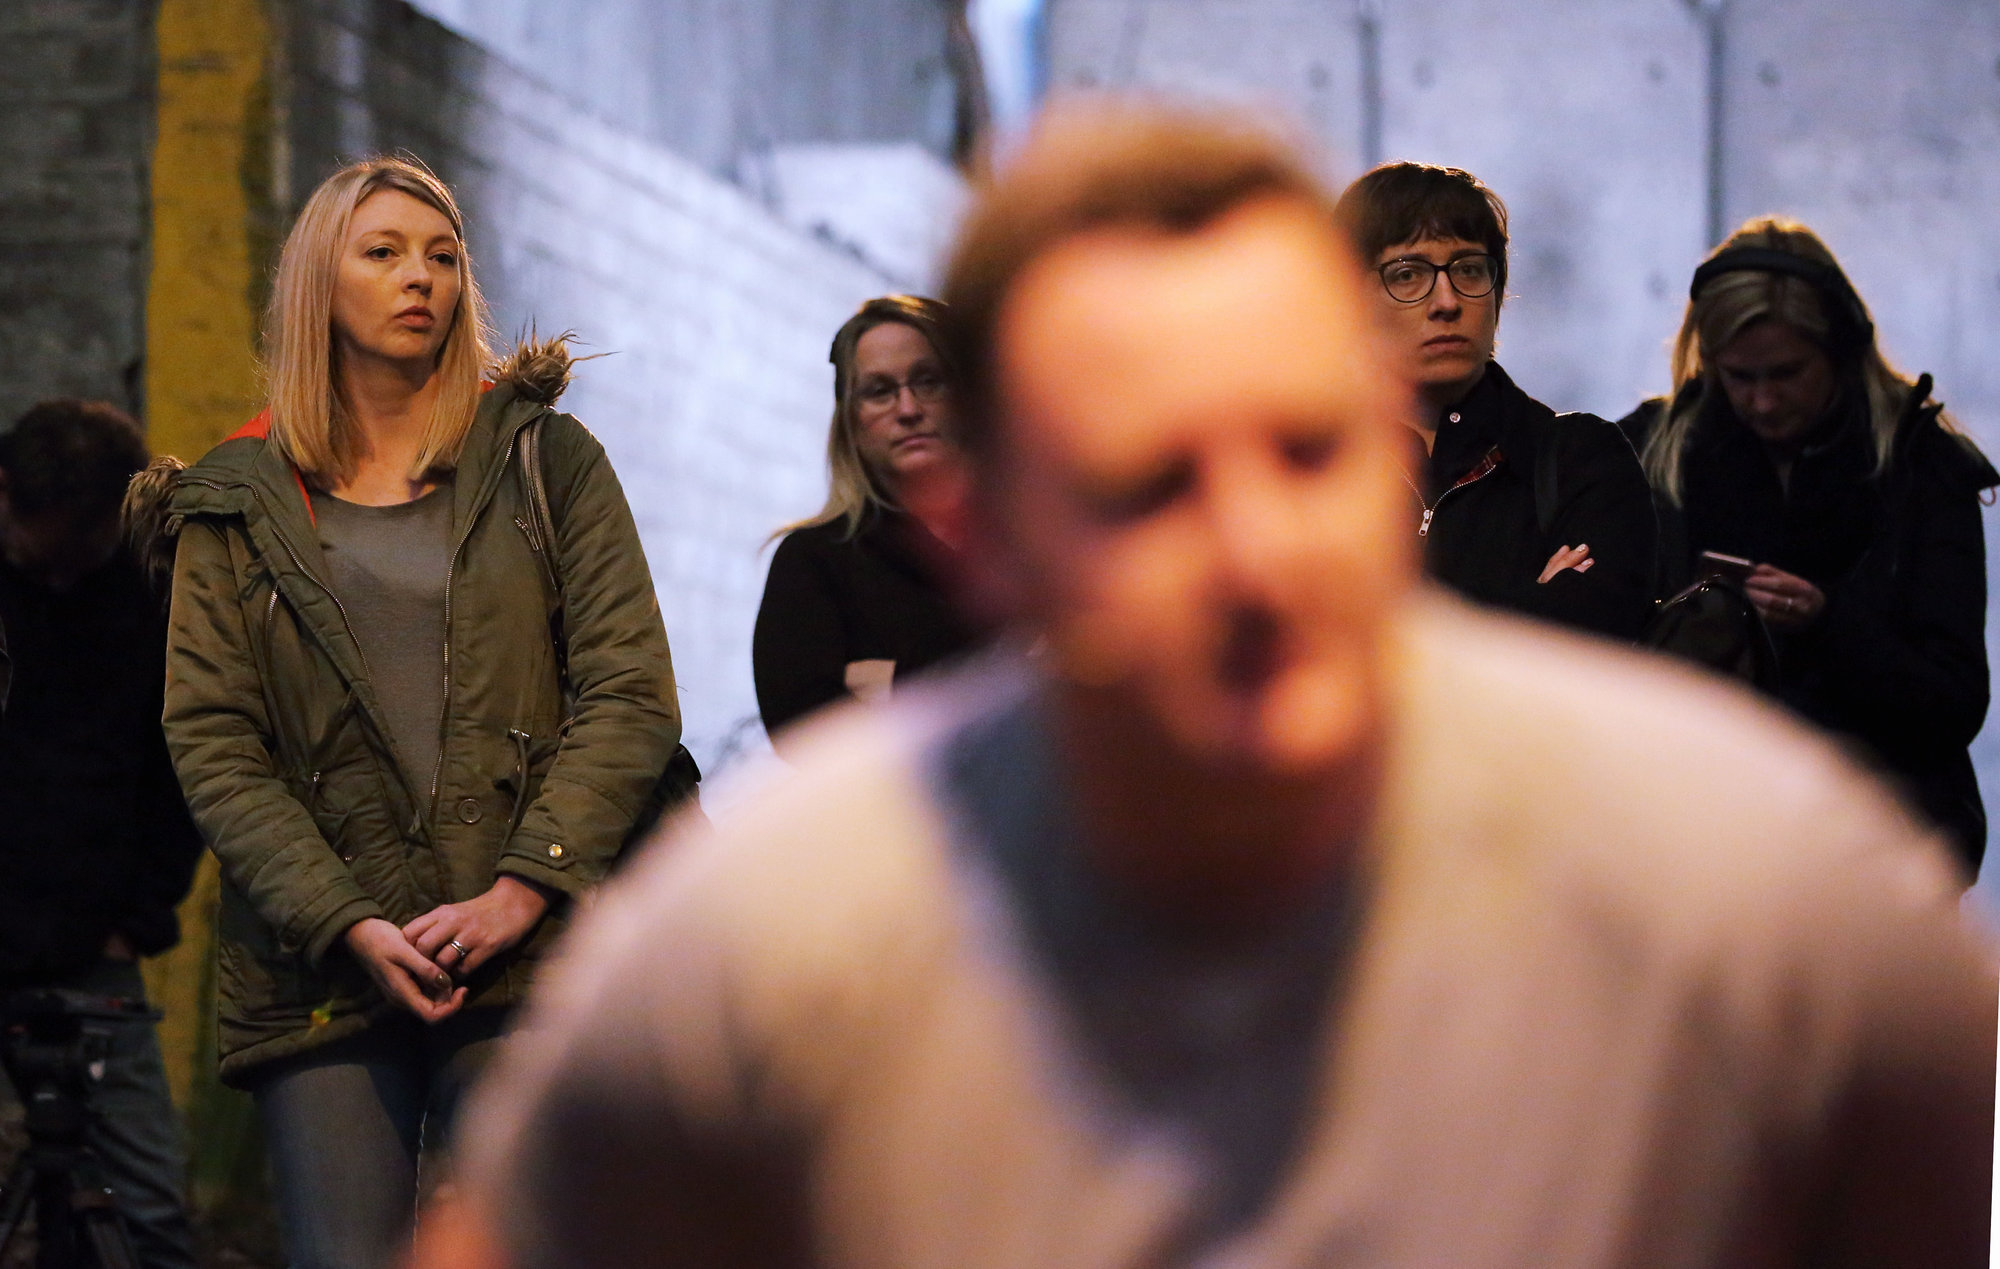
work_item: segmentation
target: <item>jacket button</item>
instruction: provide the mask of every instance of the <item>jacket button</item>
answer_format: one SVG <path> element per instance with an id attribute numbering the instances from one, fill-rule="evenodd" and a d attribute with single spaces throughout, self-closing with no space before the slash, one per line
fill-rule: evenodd
<path id="1" fill-rule="evenodd" d="M 482 815 L 482 809 L 478 801 L 470 796 L 461 800 L 457 806 L 457 816 L 464 824 L 472 824 L 478 822 Z"/>
<path id="2" fill-rule="evenodd" d="M 559 843 L 553 843 L 548 846 L 547 851 L 548 856 L 552 859 L 559 860 L 563 858 L 565 854 L 565 847 Z"/>
<path id="3" fill-rule="evenodd" d="M 1453 423 L 1457 423 L 1461 421 L 1461 414 L 1457 412 L 1452 412 L 1449 416 L 1449 421 Z"/>

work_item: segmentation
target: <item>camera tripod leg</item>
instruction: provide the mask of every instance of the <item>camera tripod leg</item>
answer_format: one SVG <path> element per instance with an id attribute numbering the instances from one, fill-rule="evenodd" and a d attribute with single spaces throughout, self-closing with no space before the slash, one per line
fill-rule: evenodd
<path id="1" fill-rule="evenodd" d="M 36 1213 L 37 1268 L 44 1269 L 140 1269 L 137 1256 L 111 1194 L 89 1161 L 78 1161 L 67 1167 L 36 1167 L 36 1160 L 26 1153 L 17 1162 L 0 1194 L 0 1254 L 5 1254 L 32 1203 Z"/>
<path id="2" fill-rule="evenodd" d="M 67 1234 L 79 1264 L 90 1263 L 97 1269 L 140 1269 L 121 1216 L 114 1204 L 112 1194 L 93 1158 L 87 1156 L 76 1161 L 68 1180 L 67 1210 L 68 1226 Z M 87 1246 L 92 1254 L 87 1263 L 82 1254 Z"/>
<path id="3" fill-rule="evenodd" d="M 108 1206 L 89 1207 L 80 1213 L 80 1220 L 92 1251 L 97 1269 L 139 1269 L 138 1261 L 118 1214 Z"/>
<path id="4" fill-rule="evenodd" d="M 34 1192 L 29 1161 L 24 1156 L 17 1160 L 6 1181 L 4 1188 L 0 1188 L 0 1255 L 4 1255 L 27 1211 Z"/>

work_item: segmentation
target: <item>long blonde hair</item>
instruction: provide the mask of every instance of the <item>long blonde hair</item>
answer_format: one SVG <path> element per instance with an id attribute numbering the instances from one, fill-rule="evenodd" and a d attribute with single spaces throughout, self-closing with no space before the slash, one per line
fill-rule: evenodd
<path id="1" fill-rule="evenodd" d="M 868 331 L 887 323 L 901 323 L 923 335 L 955 391 L 959 381 L 941 332 L 946 306 L 939 300 L 921 296 L 893 294 L 866 300 L 836 333 L 828 356 L 835 369 L 835 402 L 827 443 L 830 494 L 821 510 L 813 516 L 780 529 L 774 537 L 799 529 L 844 519 L 846 536 L 853 536 L 870 509 L 898 509 L 896 501 L 862 457 L 856 432 L 856 363 L 859 341 Z"/>
<path id="2" fill-rule="evenodd" d="M 436 175 L 414 159 L 383 156 L 352 162 L 323 181 L 308 199 L 284 244 L 264 324 L 264 362 L 270 417 L 269 437 L 299 471 L 336 483 L 352 477 L 360 459 L 362 439 L 339 388 L 336 347 L 331 314 L 336 277 L 354 211 L 365 199 L 382 190 L 396 190 L 431 206 L 447 218 L 457 239 L 459 295 L 438 359 L 439 391 L 409 477 L 414 480 L 454 467 L 476 411 L 482 380 L 492 360 L 487 308 L 475 280 L 463 239 L 462 217 L 450 191 Z"/>
<path id="3" fill-rule="evenodd" d="M 1784 323 L 1833 356 L 1842 391 L 1860 390 L 1866 401 L 1876 472 L 1886 469 L 1914 383 L 1888 363 L 1872 333 L 1859 349 L 1841 349 L 1827 299 L 1811 281 L 1784 273 L 1748 268 L 1717 274 L 1689 303 L 1672 352 L 1673 389 L 1664 418 L 1649 434 L 1639 456 L 1650 483 L 1676 506 L 1682 501 L 1684 458 L 1695 425 L 1710 409 L 1728 410 L 1723 388 L 1706 370 L 1716 357 L 1752 325 L 1768 320 Z M 1838 271 L 1838 262 L 1824 242 L 1804 224 L 1781 217 L 1758 217 L 1746 223 L 1710 255 L 1711 259 L 1736 248 L 1759 248 L 1783 252 Z M 1958 429 L 1942 412 L 1937 421 L 1950 432 Z M 1865 304 L 1858 315 L 1867 319 Z"/>

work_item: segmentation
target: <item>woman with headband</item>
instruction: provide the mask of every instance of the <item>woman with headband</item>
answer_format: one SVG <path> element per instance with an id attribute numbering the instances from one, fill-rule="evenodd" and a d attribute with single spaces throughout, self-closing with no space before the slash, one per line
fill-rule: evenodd
<path id="1" fill-rule="evenodd" d="M 1891 367 L 1878 346 L 1869 312 L 1824 242 L 1800 223 L 1767 217 L 1744 225 L 1696 271 L 1673 359 L 1673 395 L 1643 405 L 1623 423 L 1640 452 L 1662 519 L 1661 551 L 1669 590 L 1718 572 L 1738 581 L 1773 637 L 1778 653 L 1777 694 L 1806 718 L 1858 742 L 1949 836 L 1970 869 L 1977 871 L 1987 824 L 1967 747 L 1984 722 L 1989 690 L 1984 638 L 1985 562 L 1980 497 L 2000 476 L 1931 396 L 1930 376 L 1912 381 Z"/>

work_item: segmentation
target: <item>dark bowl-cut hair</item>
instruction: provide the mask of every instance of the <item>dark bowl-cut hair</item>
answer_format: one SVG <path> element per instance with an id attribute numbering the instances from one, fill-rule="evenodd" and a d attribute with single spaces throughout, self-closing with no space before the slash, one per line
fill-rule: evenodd
<path id="1" fill-rule="evenodd" d="M 1430 238 L 1447 238 L 1479 243 L 1497 263 L 1495 295 L 1503 298 L 1507 276 L 1508 212 L 1501 198 L 1472 174 L 1461 169 L 1404 161 L 1381 164 L 1352 183 L 1339 199 L 1337 216 L 1365 263 L 1372 267 L 1388 248 Z"/>
<path id="2" fill-rule="evenodd" d="M 1333 237 L 1334 199 L 1290 145 L 1240 117 L 1188 106 L 1072 104 L 1051 107 L 1013 159 L 981 187 L 967 216 L 945 274 L 943 327 L 950 359 L 961 377 L 958 422 L 961 446 L 977 471 L 997 448 L 1000 409 L 994 343 L 1002 311 L 1018 280 L 1034 262 L 1072 237 L 1109 226 L 1133 226 L 1176 235 L 1195 234 L 1239 207 L 1265 199 L 1297 200 L 1324 218 Z"/>
<path id="3" fill-rule="evenodd" d="M 147 466 L 151 456 L 139 426 L 128 414 L 106 402 L 61 397 L 34 405 L 8 430 L 0 434 L 0 471 L 6 472 L 8 502 L 18 514 L 33 515 L 60 512 L 95 518 L 116 514 L 131 478 Z"/>

